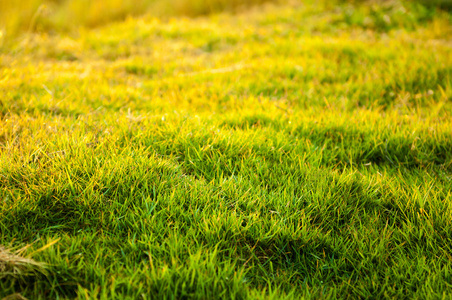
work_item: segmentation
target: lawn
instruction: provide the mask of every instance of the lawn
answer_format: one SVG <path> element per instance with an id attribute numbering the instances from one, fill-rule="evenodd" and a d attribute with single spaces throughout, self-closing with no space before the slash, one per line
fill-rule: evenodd
<path id="1" fill-rule="evenodd" d="M 160 0 L 152 2 L 109 1 L 72 1 L 52 1 L 42 6 L 42 1 L 26 0 L 20 7 L 4 2 L 0 20 L 0 298 L 19 299 L 123 299 L 451 299 L 452 293 L 452 19 L 447 0 L 436 6 L 420 1 L 286 1 L 240 6 L 241 1 L 193 1 Z"/>

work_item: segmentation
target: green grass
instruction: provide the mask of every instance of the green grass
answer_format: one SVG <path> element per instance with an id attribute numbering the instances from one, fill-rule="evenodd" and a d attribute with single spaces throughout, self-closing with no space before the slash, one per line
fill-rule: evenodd
<path id="1" fill-rule="evenodd" d="M 16 293 L 31 299 L 79 298 L 84 299 L 193 299 L 317 299 L 354 298 L 449 299 L 452 295 L 452 34 L 450 13 L 414 2 L 308 2 L 267 5 L 239 11 L 210 14 L 200 17 L 157 18 L 150 13 L 93 27 L 88 24 L 59 32 L 52 29 L 27 30 L 0 46 L 0 298 Z"/>

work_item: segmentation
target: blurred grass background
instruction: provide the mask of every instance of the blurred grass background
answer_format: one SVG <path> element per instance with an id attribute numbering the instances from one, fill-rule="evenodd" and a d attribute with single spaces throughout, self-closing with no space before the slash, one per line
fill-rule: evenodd
<path id="1" fill-rule="evenodd" d="M 0 4 L 0 29 L 4 38 L 12 37 L 26 31 L 67 31 L 81 27 L 93 27 L 105 24 L 112 21 L 122 20 L 129 16 L 135 16 L 145 14 L 149 14 L 160 17 L 171 16 L 187 16 L 191 17 L 225 11 L 237 11 L 250 6 L 263 3 L 269 1 L 263 0 L 141 0 L 27 0 L 22 1 L 2 0 Z M 271 2 L 283 2 L 277 0 Z"/>
<path id="2" fill-rule="evenodd" d="M 20 1 L 7 0 L 0 0 L 0 45 L 26 32 L 55 32 L 74 31 L 81 27 L 93 27 L 100 26 L 113 21 L 118 21 L 130 17 L 147 14 L 159 17 L 171 17 L 182 16 L 193 17 L 226 11 L 231 12 L 237 12 L 252 6 L 270 2 L 278 4 L 285 2 L 300 3 L 300 1 L 280 0 L 146 0 L 27 0 Z M 386 30 L 390 29 L 392 25 L 409 27 L 414 23 L 431 19 L 433 15 L 441 11 L 451 12 L 452 6 L 452 0 L 348 0 L 336 0 L 330 1 L 322 0 L 323 4 L 332 7 L 349 3 L 353 9 L 343 10 L 344 20 L 350 25 Z M 401 6 L 409 9 L 412 14 L 407 14 Z M 374 20 L 369 20 L 368 15 L 374 16 Z M 312 0 L 306 0 L 301 2 L 312 2 Z M 388 16 L 392 18 L 388 23 Z"/>

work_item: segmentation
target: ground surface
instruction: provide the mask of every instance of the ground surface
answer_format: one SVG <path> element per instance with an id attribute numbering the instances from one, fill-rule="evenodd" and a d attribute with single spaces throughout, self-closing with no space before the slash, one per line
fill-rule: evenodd
<path id="1" fill-rule="evenodd" d="M 13 42 L 4 42 L 0 54 L 0 242 L 5 247 L 0 258 L 0 298 L 17 292 L 30 299 L 71 298 L 133 299 L 146 298 L 264 298 L 397 298 L 446 299 L 452 296 L 452 29 L 449 13 L 418 5 L 393 1 L 382 4 L 292 4 L 257 7 L 235 14 L 226 13 L 194 18 L 157 19 L 148 15 L 66 33 L 30 31 Z"/>

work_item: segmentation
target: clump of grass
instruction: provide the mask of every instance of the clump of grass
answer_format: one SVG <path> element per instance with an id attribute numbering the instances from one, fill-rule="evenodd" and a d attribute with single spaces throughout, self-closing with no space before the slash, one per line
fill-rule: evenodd
<path id="1" fill-rule="evenodd" d="M 7 277 L 15 277 L 15 278 L 27 276 L 32 274 L 41 273 L 45 271 L 46 263 L 38 262 L 24 255 L 30 246 L 30 244 L 21 248 L 17 249 L 0 246 L 0 279 L 4 280 L 6 276 Z"/>

